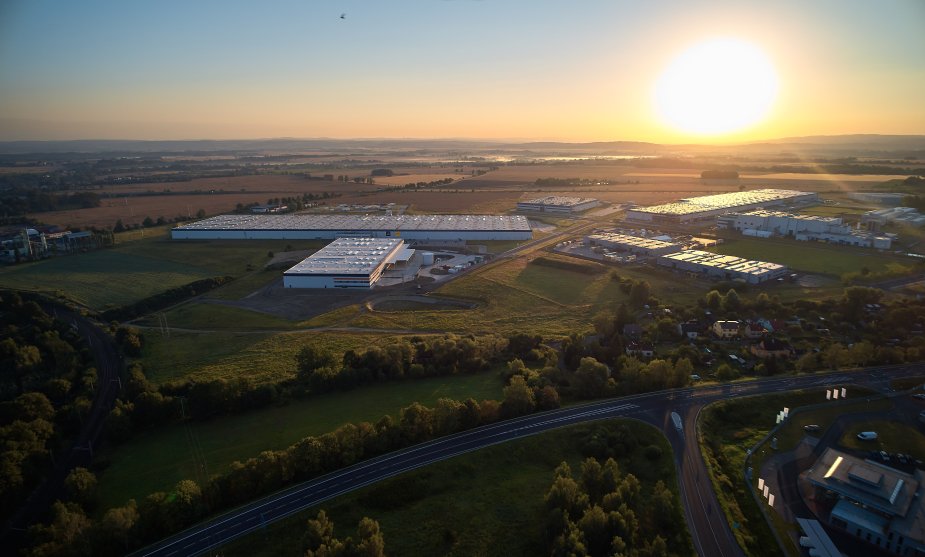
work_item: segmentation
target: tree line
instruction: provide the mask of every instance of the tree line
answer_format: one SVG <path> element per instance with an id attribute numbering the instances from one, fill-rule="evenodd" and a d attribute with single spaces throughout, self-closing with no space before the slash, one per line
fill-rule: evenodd
<path id="1" fill-rule="evenodd" d="M 0 296 L 0 366 L 0 518 L 5 519 L 22 504 L 30 492 L 51 471 L 53 454 L 66 449 L 67 441 L 79 432 L 81 421 L 89 414 L 98 371 L 91 365 L 91 358 L 76 333 L 68 325 L 49 316 L 35 300 L 25 300 L 18 293 L 2 292 Z"/>

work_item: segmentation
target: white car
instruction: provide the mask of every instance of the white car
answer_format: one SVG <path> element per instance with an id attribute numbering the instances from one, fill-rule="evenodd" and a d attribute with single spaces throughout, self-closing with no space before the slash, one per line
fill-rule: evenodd
<path id="1" fill-rule="evenodd" d="M 877 432 L 871 431 L 865 431 L 857 434 L 857 438 L 862 441 L 877 440 L 878 436 Z"/>

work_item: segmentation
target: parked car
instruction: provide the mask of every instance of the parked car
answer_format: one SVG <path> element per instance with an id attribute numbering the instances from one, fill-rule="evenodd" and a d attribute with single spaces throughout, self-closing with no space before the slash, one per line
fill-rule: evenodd
<path id="1" fill-rule="evenodd" d="M 821 430 L 821 426 L 817 424 L 810 424 L 803 427 L 804 431 L 808 432 L 813 433 L 817 432 Z"/>
<path id="2" fill-rule="evenodd" d="M 911 397 L 918 400 L 925 400 L 925 394 L 919 393 L 921 394 L 916 394 Z"/>
<path id="3" fill-rule="evenodd" d="M 889 454 L 885 451 L 881 450 L 879 453 L 880 458 L 885 462 L 890 462 L 890 458 Z"/>
<path id="4" fill-rule="evenodd" d="M 857 434 L 857 439 L 864 441 L 877 440 L 878 436 L 877 432 L 871 431 L 864 431 Z"/>

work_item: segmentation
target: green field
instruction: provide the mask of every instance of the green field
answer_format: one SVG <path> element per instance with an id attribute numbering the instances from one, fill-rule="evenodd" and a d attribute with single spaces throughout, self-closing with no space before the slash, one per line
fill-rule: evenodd
<path id="1" fill-rule="evenodd" d="M 591 431 L 604 425 L 578 425 L 484 449 L 410 472 L 326 502 L 322 507 L 334 522 L 338 537 L 350 536 L 360 518 L 367 516 L 378 521 L 384 534 L 387 555 L 428 555 L 489 556 L 542 555 L 548 553 L 542 541 L 545 510 L 543 498 L 552 482 L 554 469 L 562 461 L 568 461 L 575 475 L 580 469 L 582 439 Z M 291 555 L 303 554 L 300 542 L 307 519 L 316 517 L 319 508 L 312 508 L 218 549 L 220 553 L 229 557 Z M 629 427 L 642 446 L 657 445 L 662 449 L 662 457 L 656 461 L 645 459 L 642 449 L 619 461 L 621 472 L 635 474 L 643 483 L 643 499 L 657 480 L 662 479 L 674 493 L 678 507 L 677 482 L 669 445 L 663 436 L 652 427 L 632 421 L 607 421 L 607 427 L 623 424 Z M 694 555 L 689 535 L 682 539 L 668 545 L 669 554 Z"/>
<path id="2" fill-rule="evenodd" d="M 480 306 L 474 310 L 430 311 L 423 309 L 419 311 L 387 314 L 378 313 L 362 315 L 351 322 L 352 326 L 386 329 L 442 330 L 463 332 L 508 334 L 527 331 L 549 338 L 589 330 L 592 317 L 604 308 L 614 307 L 627 298 L 619 289 L 619 283 L 610 279 L 608 268 L 588 261 L 588 266 L 605 270 L 595 275 L 531 263 L 525 258 L 519 258 L 474 271 L 438 289 L 436 293 L 441 296 L 478 301 Z M 616 268 L 617 272 L 624 277 L 649 281 L 656 296 L 669 303 L 690 303 L 707 292 L 709 283 L 691 280 L 691 289 L 677 289 L 677 276 L 656 269 Z M 547 254 L 548 258 L 583 264 L 580 260 Z"/>
<path id="3" fill-rule="evenodd" d="M 394 340 L 396 336 L 362 333 L 313 332 L 285 333 L 239 333 L 229 332 L 195 333 L 174 332 L 168 337 L 154 331 L 147 331 L 142 356 L 146 375 L 153 383 L 158 384 L 180 379 L 193 379 L 203 381 L 220 378 L 246 377 L 257 383 L 273 383 L 292 378 L 296 373 L 296 355 L 305 346 L 320 347 L 338 356 L 349 349 L 357 350 Z"/>
<path id="4" fill-rule="evenodd" d="M 199 302 L 197 301 L 176 306 L 162 313 L 168 326 L 172 328 L 197 330 L 202 331 L 223 331 L 230 330 L 253 331 L 257 330 L 280 331 L 290 330 L 299 327 L 300 323 L 272 315 L 217 303 Z M 138 321 L 139 325 L 160 329 L 163 325 L 160 314 L 143 318 Z"/>
<path id="5" fill-rule="evenodd" d="M 324 434 L 348 422 L 375 421 L 387 414 L 395 416 L 400 409 L 416 401 L 431 406 L 440 398 L 466 399 L 470 397 L 480 400 L 501 398 L 502 380 L 497 372 L 487 372 L 482 374 L 432 378 L 374 385 L 352 391 L 320 395 L 286 405 L 200 422 L 190 422 L 188 426 L 170 426 L 142 434 L 102 456 L 108 467 L 99 476 L 102 508 L 124 504 L 129 497 L 139 500 L 152 491 L 169 489 L 182 479 L 198 477 L 192 451 L 194 447 L 205 456 L 208 474 L 222 473 L 231 462 L 257 456 L 263 450 L 282 449 L 307 436 Z"/>
<path id="6" fill-rule="evenodd" d="M 718 253 L 733 255 L 745 258 L 784 264 L 796 271 L 834 276 L 839 277 L 846 273 L 858 271 L 865 267 L 873 272 L 884 272 L 903 274 L 911 271 L 915 264 L 907 258 L 903 258 L 855 247 L 829 245 L 817 242 L 805 242 L 783 239 L 736 238 L 725 241 L 714 249 Z"/>
<path id="7" fill-rule="evenodd" d="M 268 259 L 268 251 L 280 251 L 288 244 L 283 241 L 246 241 L 175 242 L 162 235 L 133 241 L 119 241 L 115 247 L 91 252 L 47 259 L 42 261 L 0 268 L 0 287 L 61 293 L 72 299 L 93 309 L 102 310 L 128 304 L 171 288 L 184 285 L 199 279 L 222 275 L 237 277 L 249 274 L 246 284 L 240 287 L 233 282 L 225 287 L 237 294 L 250 292 L 260 286 L 266 275 L 248 269 L 261 269 Z M 298 242 L 294 249 L 312 249 L 318 247 L 319 242 Z M 215 295 L 222 296 L 220 288 Z"/>
<path id="8" fill-rule="evenodd" d="M 877 420 L 863 423 L 854 424 L 846 430 L 839 444 L 847 448 L 874 451 L 885 451 L 889 453 L 899 452 L 909 454 L 918 460 L 925 460 L 925 436 L 917 429 L 901 423 L 890 421 Z M 878 439 L 871 441 L 862 441 L 857 438 L 857 434 L 862 431 L 877 431 Z"/>

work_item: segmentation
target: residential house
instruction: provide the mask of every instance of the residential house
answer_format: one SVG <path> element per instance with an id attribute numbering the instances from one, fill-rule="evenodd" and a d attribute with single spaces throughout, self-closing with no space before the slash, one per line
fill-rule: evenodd
<path id="1" fill-rule="evenodd" d="M 690 321 L 678 324 L 678 330 L 680 334 L 688 339 L 693 340 L 697 339 L 703 332 L 703 327 L 698 321 Z"/>
<path id="2" fill-rule="evenodd" d="M 792 356 L 793 352 L 793 348 L 786 342 L 778 339 L 770 338 L 765 338 L 750 347 L 751 353 L 760 358 L 788 358 Z"/>
<path id="3" fill-rule="evenodd" d="M 637 339 L 641 338 L 643 331 L 642 327 L 638 324 L 634 323 L 630 323 L 623 326 L 623 335 L 630 338 Z"/>
<path id="4" fill-rule="evenodd" d="M 739 321 L 716 321 L 712 327 L 714 335 L 722 339 L 729 339 L 738 337 L 740 325 Z"/>
<path id="5" fill-rule="evenodd" d="M 757 323 L 750 323 L 745 326 L 744 331 L 744 337 L 751 339 L 762 338 L 768 332 L 765 327 Z"/>
<path id="6" fill-rule="evenodd" d="M 654 357 L 654 345 L 648 341 L 630 341 L 627 345 L 625 351 L 628 356 L 637 356 L 645 358 L 649 358 Z"/>

